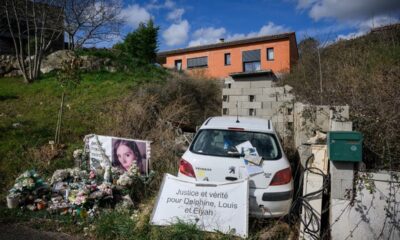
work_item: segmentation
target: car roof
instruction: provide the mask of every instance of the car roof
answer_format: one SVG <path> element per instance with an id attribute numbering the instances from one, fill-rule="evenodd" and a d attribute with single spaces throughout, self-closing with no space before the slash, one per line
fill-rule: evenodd
<path id="1" fill-rule="evenodd" d="M 241 128 L 247 131 L 252 131 L 271 132 L 271 133 L 275 132 L 273 128 L 271 120 L 264 119 L 253 117 L 219 116 L 215 117 L 211 117 L 204 122 L 200 129 L 226 129 L 226 130 L 234 128 Z M 239 122 L 236 121 L 239 120 Z"/>

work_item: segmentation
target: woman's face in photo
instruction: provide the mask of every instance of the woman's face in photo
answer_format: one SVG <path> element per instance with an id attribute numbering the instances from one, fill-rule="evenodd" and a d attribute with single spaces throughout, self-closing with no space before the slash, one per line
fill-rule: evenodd
<path id="1" fill-rule="evenodd" d="M 136 157 L 133 152 L 128 146 L 124 145 L 120 145 L 117 149 L 117 156 L 119 161 L 125 170 L 127 171 L 134 161 L 136 161 Z"/>

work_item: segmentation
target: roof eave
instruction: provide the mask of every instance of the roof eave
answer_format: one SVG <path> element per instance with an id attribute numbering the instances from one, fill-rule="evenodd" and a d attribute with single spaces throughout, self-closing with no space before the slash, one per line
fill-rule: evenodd
<path id="1" fill-rule="evenodd" d="M 207 50 L 209 50 L 223 48 L 227 47 L 247 44 L 252 43 L 256 43 L 260 42 L 278 40 L 285 39 L 289 39 L 291 35 L 295 35 L 295 32 L 287 32 L 289 33 L 284 33 L 275 35 L 271 35 L 258 37 L 244 39 L 224 42 L 212 44 L 198 46 L 186 48 L 159 52 L 156 56 L 163 57 L 185 53 Z"/>

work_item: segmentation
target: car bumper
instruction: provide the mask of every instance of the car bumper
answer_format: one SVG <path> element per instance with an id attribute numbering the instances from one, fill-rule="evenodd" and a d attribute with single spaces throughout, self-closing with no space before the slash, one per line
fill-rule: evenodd
<path id="1" fill-rule="evenodd" d="M 250 188 L 249 207 L 249 211 L 251 216 L 256 217 L 267 218 L 271 218 L 284 216 L 288 214 L 290 210 L 292 202 L 293 191 L 292 184 L 286 184 L 289 186 L 280 187 L 270 187 L 266 189 L 258 189 Z"/>
<path id="2" fill-rule="evenodd" d="M 267 189 L 249 188 L 249 212 L 250 216 L 254 217 L 263 218 L 272 218 L 284 216 L 288 214 L 290 210 L 292 202 L 293 190 L 293 181 L 290 183 L 285 185 L 277 186 L 269 186 Z M 188 177 L 182 174 L 178 173 L 178 177 L 188 180 L 193 180 L 193 178 Z"/>

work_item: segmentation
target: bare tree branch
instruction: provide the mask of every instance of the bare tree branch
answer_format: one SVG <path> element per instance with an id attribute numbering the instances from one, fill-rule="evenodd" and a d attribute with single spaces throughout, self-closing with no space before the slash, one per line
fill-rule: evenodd
<path id="1" fill-rule="evenodd" d="M 14 46 L 15 55 L 18 61 L 19 68 L 24 78 L 25 82 L 29 83 L 37 79 L 40 73 L 40 67 L 42 59 L 45 53 L 55 40 L 64 41 L 61 39 L 63 32 L 63 25 L 64 13 L 63 6 L 59 1 L 53 0 L 5 0 L 5 4 L 0 8 L 1 12 L 6 18 L 8 26 L 6 30 L 10 33 Z"/>
<path id="2" fill-rule="evenodd" d="M 99 41 L 107 41 L 110 35 L 119 35 L 119 31 L 122 21 L 119 16 L 122 6 L 121 0 L 64 0 L 65 16 L 65 31 L 68 36 L 68 45 L 70 49 L 79 48 L 86 44 L 91 44 L 96 43 Z"/>

